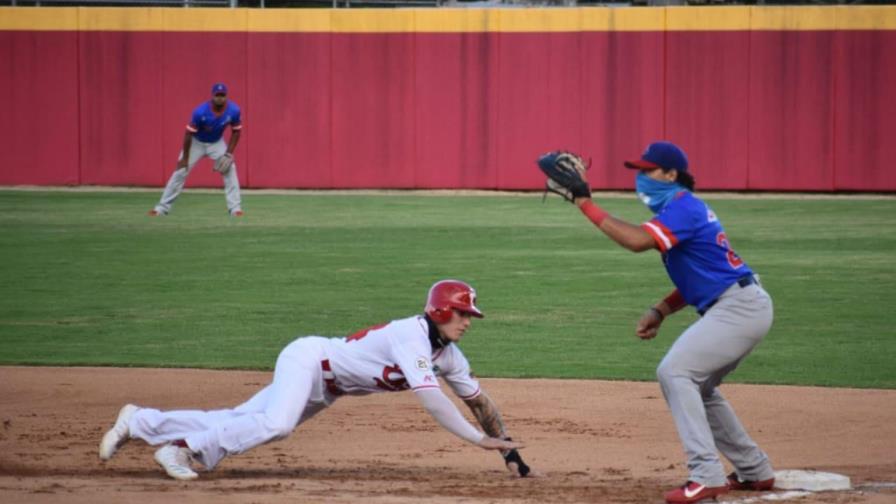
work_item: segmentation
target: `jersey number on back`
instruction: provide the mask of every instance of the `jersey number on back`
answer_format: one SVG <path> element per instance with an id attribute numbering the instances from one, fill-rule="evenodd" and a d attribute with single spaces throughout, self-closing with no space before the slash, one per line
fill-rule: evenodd
<path id="1" fill-rule="evenodd" d="M 359 331 L 351 335 L 346 338 L 346 342 L 349 342 L 359 340 L 363 338 L 371 331 L 379 329 L 388 325 L 386 322 L 382 324 L 376 325 Z"/>
<path id="2" fill-rule="evenodd" d="M 725 232 L 720 232 L 717 236 L 716 240 L 718 245 L 726 249 L 726 255 L 728 263 L 733 269 L 737 269 L 743 266 L 744 262 L 731 248 Z"/>

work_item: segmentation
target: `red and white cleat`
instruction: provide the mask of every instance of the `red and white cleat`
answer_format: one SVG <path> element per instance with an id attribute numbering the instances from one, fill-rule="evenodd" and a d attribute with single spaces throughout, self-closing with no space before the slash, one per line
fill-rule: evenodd
<path id="1" fill-rule="evenodd" d="M 727 485 L 716 487 L 708 487 L 702 484 L 688 480 L 684 485 L 673 490 L 666 492 L 664 496 L 667 504 L 691 504 L 700 502 L 709 499 L 715 499 L 716 496 L 726 493 L 729 489 Z"/>

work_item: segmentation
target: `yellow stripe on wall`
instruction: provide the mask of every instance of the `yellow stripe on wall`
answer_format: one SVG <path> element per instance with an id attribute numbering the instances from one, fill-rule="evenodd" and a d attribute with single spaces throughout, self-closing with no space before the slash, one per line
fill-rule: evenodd
<path id="1" fill-rule="evenodd" d="M 444 9 L 422 9 L 416 10 L 416 17 L 415 21 L 416 31 L 432 33 L 461 33 L 494 32 L 500 31 L 500 9 L 488 9 L 482 10 L 478 9 L 446 8 Z"/>
<path id="2" fill-rule="evenodd" d="M 836 29 L 845 30 L 859 29 L 866 30 L 896 30 L 896 7 L 890 6 L 838 6 L 834 8 L 840 11 L 837 16 L 837 24 Z"/>
<path id="3" fill-rule="evenodd" d="M 27 8 L 23 7 L 0 7 L 0 30 L 6 31 L 19 30 L 64 31 L 78 31 L 78 8 L 56 7 Z"/>
<path id="4" fill-rule="evenodd" d="M 303 9 L 299 10 L 293 9 L 250 9 L 248 15 L 248 28 L 250 32 L 332 32 L 331 21 L 331 9 Z"/>
<path id="5" fill-rule="evenodd" d="M 164 31 L 163 13 L 162 9 L 146 7 L 136 7 L 133 8 L 78 9 L 78 26 L 81 31 Z"/>
<path id="6" fill-rule="evenodd" d="M 248 9 L 212 8 L 187 9 L 181 8 L 161 8 L 163 16 L 164 31 L 191 32 L 216 31 L 229 32 L 248 32 Z"/>
<path id="7" fill-rule="evenodd" d="M 717 6 L 719 7 L 667 7 L 667 30 L 672 31 L 745 31 L 750 29 L 750 9 L 742 7 Z"/>
<path id="8" fill-rule="evenodd" d="M 343 33 L 391 33 L 414 32 L 414 19 L 415 9 L 331 9 L 331 20 L 332 32 Z"/>
<path id="9" fill-rule="evenodd" d="M 212 31 L 235 32 L 408 33 L 519 32 L 636 31 L 707 31 L 896 30 L 896 6 L 720 7 L 621 7 L 470 9 L 254 9 L 204 8 L 200 9 L 166 8 L 0 7 L 0 31 L 154 31 L 195 32 Z"/>
<path id="10" fill-rule="evenodd" d="M 595 28 L 595 31 L 661 31 L 665 29 L 666 21 L 666 8 L 612 8 L 608 9 L 600 8 L 592 8 L 584 10 L 584 17 L 598 17 L 602 15 L 606 15 L 606 28 L 602 30 Z"/>
<path id="11" fill-rule="evenodd" d="M 793 7 L 768 7 L 754 10 L 751 14 L 751 30 L 781 31 L 818 30 L 831 30 L 836 29 L 836 9 L 829 7 L 811 7 L 798 9 Z"/>

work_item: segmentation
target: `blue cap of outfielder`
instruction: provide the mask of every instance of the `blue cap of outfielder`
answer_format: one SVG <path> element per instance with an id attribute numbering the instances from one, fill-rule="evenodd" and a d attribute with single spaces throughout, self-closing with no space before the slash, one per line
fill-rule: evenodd
<path id="1" fill-rule="evenodd" d="M 216 95 L 221 94 L 227 95 L 228 89 L 227 91 L 227 86 L 223 83 L 215 83 L 212 87 L 212 95 Z"/>
<path id="2" fill-rule="evenodd" d="M 688 160 L 686 154 L 676 145 L 670 142 L 664 141 L 659 141 L 650 144 L 642 155 L 640 160 L 630 161 L 625 161 L 624 165 L 628 168 L 646 170 L 661 168 L 665 170 L 674 170 L 686 172 L 688 168 Z"/>

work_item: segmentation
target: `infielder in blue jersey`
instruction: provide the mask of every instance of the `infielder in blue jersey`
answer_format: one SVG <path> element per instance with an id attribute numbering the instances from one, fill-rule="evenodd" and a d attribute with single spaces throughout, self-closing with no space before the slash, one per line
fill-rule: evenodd
<path id="1" fill-rule="evenodd" d="M 670 142 L 657 142 L 648 146 L 641 159 L 625 162 L 626 167 L 637 170 L 635 181 L 637 194 L 655 217 L 639 226 L 611 216 L 592 201 L 587 183 L 573 171 L 572 183 L 565 181 L 568 196 L 601 231 L 622 246 L 634 252 L 658 249 L 675 290 L 646 311 L 637 323 L 636 334 L 643 339 L 655 338 L 663 319 L 688 305 L 693 305 L 702 317 L 680 335 L 657 368 L 657 376 L 687 456 L 689 477 L 685 484 L 666 493 L 665 498 L 669 504 L 687 504 L 713 498 L 730 490 L 770 490 L 774 484 L 774 473 L 767 456 L 750 437 L 717 387 L 769 332 L 773 317 L 772 300 L 744 260 L 735 253 L 719 220 L 711 208 L 693 193 L 695 181 L 689 172 L 687 156 L 680 148 Z M 584 180 L 584 172 L 580 158 L 564 153 L 551 153 L 539 159 L 539 166 L 553 179 L 551 167 L 573 160 Z M 717 451 L 726 455 L 736 471 L 726 476 Z"/>
<path id="2" fill-rule="evenodd" d="M 239 141 L 242 125 L 239 105 L 227 99 L 227 86 L 221 82 L 212 86 L 212 99 L 201 104 L 194 109 L 190 122 L 187 126 L 177 167 L 168 182 L 158 204 L 149 212 L 149 216 L 161 216 L 169 213 L 174 202 L 183 189 L 187 176 L 198 161 L 207 156 L 215 162 L 214 169 L 220 173 L 224 182 L 227 208 L 230 215 L 236 217 L 242 216 L 240 189 L 233 157 L 233 153 Z M 231 130 L 229 141 L 225 144 L 223 138 L 224 130 L 229 126 Z"/>

